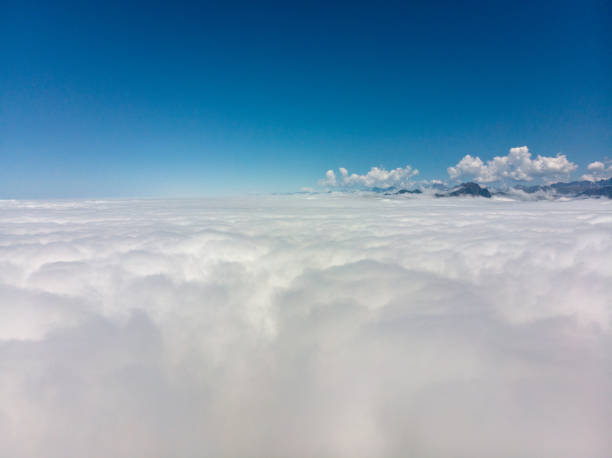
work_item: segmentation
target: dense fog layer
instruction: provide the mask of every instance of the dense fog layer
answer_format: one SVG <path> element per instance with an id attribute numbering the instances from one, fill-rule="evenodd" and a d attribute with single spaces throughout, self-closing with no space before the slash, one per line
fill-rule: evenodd
<path id="1" fill-rule="evenodd" d="M 0 457 L 64 458 L 81 457 L 283 457 L 577 457 L 604 458 L 612 455 L 612 200 L 519 202 L 481 199 L 387 199 L 369 196 L 316 195 L 193 201 L 0 202 Z"/>

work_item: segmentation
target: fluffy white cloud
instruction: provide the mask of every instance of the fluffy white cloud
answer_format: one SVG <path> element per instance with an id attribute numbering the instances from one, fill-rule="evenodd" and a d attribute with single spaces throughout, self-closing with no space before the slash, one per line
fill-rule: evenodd
<path id="1" fill-rule="evenodd" d="M 361 457 L 424 456 L 599 458 L 612 456 L 612 314 L 612 202 L 605 200 L 561 202 L 516 202 L 493 200 L 372 198 L 331 194 L 192 201 L 0 202 L 0 456 L 25 458 L 258 456 L 275 457 Z"/>
<path id="2" fill-rule="evenodd" d="M 458 180 L 472 180 L 482 183 L 501 181 L 531 181 L 537 178 L 552 180 L 560 179 L 576 169 L 577 165 L 569 161 L 565 155 L 559 154 L 553 157 L 539 155 L 534 159 L 526 146 L 511 148 L 507 156 L 497 156 L 485 163 L 478 157 L 473 157 L 468 154 L 454 166 L 447 169 L 450 178 Z"/>
<path id="3" fill-rule="evenodd" d="M 612 177 L 612 161 L 606 161 L 605 163 L 600 161 L 595 161 L 586 166 L 590 173 L 582 175 L 581 180 L 596 181 Z"/>
<path id="4" fill-rule="evenodd" d="M 409 165 L 403 168 L 397 168 L 389 171 L 383 168 L 373 167 L 366 174 L 360 175 L 354 173 L 350 175 L 346 168 L 340 167 L 338 176 L 333 170 L 328 170 L 324 179 L 319 181 L 319 186 L 330 187 L 337 187 L 345 189 L 357 189 L 397 187 L 408 187 L 414 185 L 413 178 L 420 172 L 416 169 L 414 169 Z"/>
<path id="5" fill-rule="evenodd" d="M 588 170 L 593 171 L 603 171 L 605 168 L 605 164 L 602 162 L 598 161 L 594 161 L 587 166 Z"/>

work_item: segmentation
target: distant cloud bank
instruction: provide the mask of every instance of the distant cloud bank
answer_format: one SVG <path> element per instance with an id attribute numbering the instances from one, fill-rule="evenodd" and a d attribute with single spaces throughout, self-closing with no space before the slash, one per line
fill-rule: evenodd
<path id="1" fill-rule="evenodd" d="M 554 156 L 544 156 L 538 155 L 534 160 L 527 146 L 511 148 L 507 156 L 497 156 L 485 163 L 480 158 L 467 155 L 456 165 L 447 169 L 450 178 L 454 180 L 473 180 L 480 183 L 487 183 L 499 181 L 531 181 L 537 178 L 541 178 L 548 181 L 562 178 L 577 169 L 577 165 L 569 161 L 565 155 L 561 154 Z"/>
<path id="2" fill-rule="evenodd" d="M 403 168 L 398 168 L 388 171 L 384 168 L 372 167 L 369 172 L 363 175 L 354 174 L 349 174 L 346 168 L 340 167 L 338 175 L 332 170 L 327 171 L 324 179 L 319 181 L 320 186 L 328 187 L 349 188 L 373 188 L 377 187 L 381 188 L 392 187 L 407 187 L 413 184 L 413 178 L 420 172 L 408 165 Z"/>
<path id="3" fill-rule="evenodd" d="M 509 153 L 504 156 L 496 156 L 492 159 L 485 162 L 480 157 L 467 154 L 455 165 L 447 168 L 448 176 L 451 182 L 472 181 L 483 184 L 496 183 L 508 185 L 538 181 L 549 182 L 567 180 L 572 172 L 578 170 L 578 165 L 568 160 L 567 156 L 560 153 L 555 156 L 546 156 L 538 155 L 534 158 L 527 146 L 510 148 Z M 338 168 L 338 174 L 333 170 L 328 170 L 324 178 L 318 181 L 320 187 L 331 189 L 357 189 L 399 187 L 405 188 L 419 184 L 430 184 L 441 183 L 440 179 L 416 182 L 415 177 L 419 172 L 410 165 L 403 168 L 399 168 L 389 171 L 382 167 L 374 167 L 365 175 L 351 174 L 343 167 Z M 581 179 L 592 181 L 612 177 L 612 162 L 605 162 L 596 161 L 588 165 L 589 174 L 582 175 Z"/>
<path id="4" fill-rule="evenodd" d="M 600 162 L 602 161 L 594 161 L 587 166 L 589 173 L 582 175 L 581 179 L 589 181 L 595 181 L 612 177 L 612 161 Z"/>

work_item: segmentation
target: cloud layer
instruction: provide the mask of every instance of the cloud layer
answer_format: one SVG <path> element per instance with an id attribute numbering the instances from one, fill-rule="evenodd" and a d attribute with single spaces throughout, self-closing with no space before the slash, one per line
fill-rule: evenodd
<path id="1" fill-rule="evenodd" d="M 0 202 L 0 456 L 15 457 L 362 457 L 413 456 L 444 457 L 608 457 L 612 455 L 612 321 L 612 205 L 611 201 L 533 202 L 386 199 L 336 195 L 197 201 Z"/>
<path id="2" fill-rule="evenodd" d="M 531 181 L 538 178 L 548 181 L 566 178 L 573 171 L 577 169 L 577 165 L 569 161 L 565 155 L 561 154 L 554 156 L 544 156 L 538 155 L 534 160 L 527 146 L 510 148 L 508 156 L 497 156 L 485 163 L 478 157 L 473 157 L 468 154 L 455 165 L 447 169 L 449 175 L 452 180 L 471 180 L 481 183 L 486 183 L 502 181 Z"/>

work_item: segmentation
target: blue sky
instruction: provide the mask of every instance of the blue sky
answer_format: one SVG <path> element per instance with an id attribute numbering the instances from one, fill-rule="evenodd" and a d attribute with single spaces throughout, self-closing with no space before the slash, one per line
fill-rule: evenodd
<path id="1" fill-rule="evenodd" d="M 0 73 L 0 198 L 60 197 L 173 196 L 249 192 L 288 191 L 315 185 L 328 169 L 344 168 L 363 174 L 373 166 L 418 168 L 422 178 L 447 178 L 446 168 L 470 153 L 486 160 L 526 144 L 534 154 L 565 154 L 583 170 L 589 162 L 612 157 L 612 120 L 610 3 L 605 1 L 557 2 L 414 2 L 293 4 L 289 2 L 87 2 L 34 2 L 10 0 L 3 2 L 0 26 L 2 69 Z"/>

